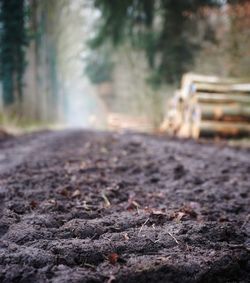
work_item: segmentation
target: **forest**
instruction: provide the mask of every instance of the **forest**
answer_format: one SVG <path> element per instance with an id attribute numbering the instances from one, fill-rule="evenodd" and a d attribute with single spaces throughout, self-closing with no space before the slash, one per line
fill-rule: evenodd
<path id="1" fill-rule="evenodd" d="M 152 127 L 158 128 L 166 111 L 163 106 L 168 98 L 179 85 L 183 74 L 193 72 L 222 77 L 248 78 L 250 74 L 249 51 L 249 1 L 198 0 L 188 1 L 171 1 L 129 0 L 123 1 L 73 0 L 47 1 L 31 0 L 27 1 L 1 0 L 0 13 L 0 67 L 1 119 L 3 124 L 13 121 L 24 125 L 31 123 L 58 124 L 89 127 L 107 128 L 108 113 L 132 114 L 136 116 L 148 116 Z"/>

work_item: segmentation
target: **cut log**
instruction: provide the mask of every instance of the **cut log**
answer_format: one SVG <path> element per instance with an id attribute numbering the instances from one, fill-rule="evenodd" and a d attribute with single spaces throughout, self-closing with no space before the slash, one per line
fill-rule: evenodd
<path id="1" fill-rule="evenodd" d="M 192 100 L 197 102 L 198 103 L 236 103 L 249 104 L 250 106 L 250 95 L 246 95 L 230 94 L 224 94 L 212 93 L 214 94 L 206 93 L 195 93 L 192 98 Z"/>
<path id="2" fill-rule="evenodd" d="M 243 92 L 244 93 L 250 93 L 250 84 L 231 84 L 213 83 L 206 83 L 196 82 L 198 83 L 194 83 L 194 89 L 196 92 L 200 92 L 225 93 L 232 92 L 239 93 Z"/>
<path id="3" fill-rule="evenodd" d="M 192 127 L 191 129 L 192 121 L 192 112 L 189 110 L 191 110 L 188 104 L 184 104 L 184 106 L 182 110 L 182 123 L 179 128 L 179 132 L 178 130 L 177 135 L 180 137 L 188 138 L 191 137 L 191 133 Z"/>
<path id="4" fill-rule="evenodd" d="M 183 123 L 182 124 L 178 132 L 177 131 L 177 136 L 183 138 L 190 138 L 192 133 L 192 130 L 191 123 L 187 122 Z"/>
<path id="5" fill-rule="evenodd" d="M 248 84 L 249 82 L 249 78 L 225 78 L 214 76 L 203 75 L 192 73 L 187 73 L 183 75 L 181 84 L 182 86 L 187 83 L 190 82 L 198 82 L 213 83 L 234 84 Z"/>
<path id="6" fill-rule="evenodd" d="M 171 121 L 169 129 L 174 129 L 177 135 L 183 137 L 187 137 L 191 136 L 197 138 L 201 136 L 230 136 L 232 137 L 249 136 L 250 132 L 250 86 L 249 79 L 231 79 L 221 78 L 214 76 L 206 76 L 188 73 L 183 76 L 180 90 L 175 93 L 173 101 L 175 102 L 170 109 L 174 109 L 168 113 L 174 113 L 169 121 Z"/>
<path id="7" fill-rule="evenodd" d="M 214 76 L 209 76 L 191 73 L 187 73 L 182 77 L 181 88 L 180 93 L 183 99 L 185 99 L 190 96 L 194 89 L 194 85 L 198 83 L 212 84 L 213 85 L 220 84 L 229 85 L 236 84 L 241 86 L 237 88 L 236 86 L 236 91 L 239 91 L 239 88 L 242 88 L 242 85 L 244 85 L 243 88 L 245 92 L 247 87 L 248 91 L 246 92 L 250 92 L 250 89 L 249 78 L 221 78 Z"/>
<path id="8" fill-rule="evenodd" d="M 250 121 L 250 104 L 249 106 L 245 106 L 241 104 L 231 104 L 227 105 L 223 104 L 197 104 L 193 107 L 193 111 L 195 111 L 198 113 L 193 113 L 191 114 L 195 116 L 194 117 L 193 119 L 205 120 L 226 121 L 233 121 L 237 122 L 239 121 L 243 122 L 246 121 Z"/>
<path id="9" fill-rule="evenodd" d="M 213 137 L 217 136 L 224 137 L 235 137 L 250 136 L 250 124 L 248 123 L 235 123 L 225 122 L 205 121 L 201 121 L 198 123 L 194 123 L 192 126 L 192 137 L 198 139 L 196 138 L 203 137 Z"/>
<path id="10" fill-rule="evenodd" d="M 173 109 L 169 111 L 168 116 L 168 123 L 169 129 L 171 134 L 174 134 L 179 131 L 180 128 L 183 122 L 183 118 L 181 112 L 175 109 Z"/>
<path id="11" fill-rule="evenodd" d="M 173 134 L 174 135 L 179 131 L 181 126 L 183 122 L 183 116 L 184 102 L 183 100 L 180 96 L 178 91 L 176 91 L 174 96 L 168 103 L 168 109 L 167 114 L 165 118 L 165 121 L 161 128 L 167 127 L 168 129 L 169 134 Z"/>

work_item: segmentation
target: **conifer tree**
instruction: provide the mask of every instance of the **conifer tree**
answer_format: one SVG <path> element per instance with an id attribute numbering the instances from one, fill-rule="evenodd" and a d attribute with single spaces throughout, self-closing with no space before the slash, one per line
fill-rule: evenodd
<path id="1" fill-rule="evenodd" d="M 94 0 L 95 7 L 101 11 L 101 18 L 99 23 L 97 35 L 90 42 L 91 47 L 98 48 L 108 40 L 112 41 L 115 46 L 121 44 L 125 41 L 129 41 L 134 47 L 145 52 L 152 74 L 150 79 L 151 83 L 158 85 L 162 82 L 169 82 L 171 83 L 179 81 L 182 74 L 190 69 L 196 54 L 200 48 L 199 42 L 195 39 L 197 23 L 193 17 L 199 9 L 207 6 L 212 7 L 219 7 L 227 2 L 235 3 L 244 1 L 202 0 L 158 0 L 154 1 L 150 0 L 126 0 L 118 1 Z"/>

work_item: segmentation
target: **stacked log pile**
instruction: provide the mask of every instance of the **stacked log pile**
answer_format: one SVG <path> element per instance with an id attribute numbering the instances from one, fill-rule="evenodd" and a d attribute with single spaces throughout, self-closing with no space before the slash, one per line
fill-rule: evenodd
<path id="1" fill-rule="evenodd" d="M 250 136 L 250 84 L 243 80 L 235 79 L 221 79 L 217 77 L 204 76 L 193 74 L 185 74 L 182 80 L 181 89 L 176 92 L 170 103 L 167 119 L 168 123 L 167 127 L 168 131 L 182 137 L 190 137 L 194 138 L 219 136 L 224 137 L 235 137 Z"/>

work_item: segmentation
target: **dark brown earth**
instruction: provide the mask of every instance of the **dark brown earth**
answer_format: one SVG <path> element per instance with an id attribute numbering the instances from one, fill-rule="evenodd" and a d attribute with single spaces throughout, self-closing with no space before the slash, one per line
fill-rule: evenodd
<path id="1" fill-rule="evenodd" d="M 64 131 L 60 132 L 44 132 L 0 140 L 0 282 L 137 282 L 250 282 L 250 242 L 249 238 L 250 222 L 249 192 L 250 186 L 250 151 L 246 149 L 234 149 L 223 146 L 134 134 L 101 133 L 82 131 Z"/>

